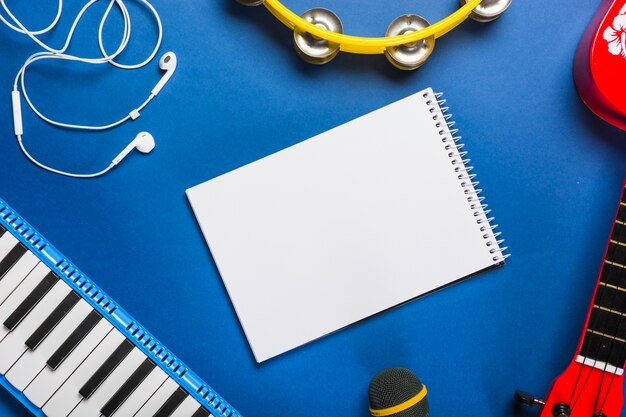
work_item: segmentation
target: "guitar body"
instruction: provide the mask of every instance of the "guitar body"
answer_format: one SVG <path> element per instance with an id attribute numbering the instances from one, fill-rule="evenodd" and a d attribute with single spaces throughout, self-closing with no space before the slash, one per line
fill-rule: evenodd
<path id="1" fill-rule="evenodd" d="M 606 121 L 621 129 L 626 131 L 626 0 L 603 0 L 599 8 L 582 38 L 576 52 L 574 64 L 574 76 L 576 87 L 583 101 L 594 113 Z"/>

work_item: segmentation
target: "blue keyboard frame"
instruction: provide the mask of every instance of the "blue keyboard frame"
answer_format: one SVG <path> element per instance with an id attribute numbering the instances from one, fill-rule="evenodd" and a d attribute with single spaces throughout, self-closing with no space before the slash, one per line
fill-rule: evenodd
<path id="1" fill-rule="evenodd" d="M 243 417 L 239 413 L 181 361 L 96 285 L 80 270 L 64 256 L 5 202 L 0 198 L 0 223 L 31 251 L 57 275 L 101 314 L 150 358 L 215 417 Z M 0 383 L 31 411 L 38 416 L 45 417 L 44 413 L 30 402 L 22 393 L 14 388 L 4 377 L 0 376 Z"/>

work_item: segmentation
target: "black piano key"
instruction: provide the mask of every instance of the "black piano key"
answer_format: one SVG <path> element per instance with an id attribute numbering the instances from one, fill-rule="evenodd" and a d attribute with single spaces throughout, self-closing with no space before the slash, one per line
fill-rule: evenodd
<path id="1" fill-rule="evenodd" d="M 47 365 L 56 370 L 62 363 L 74 350 L 97 324 L 103 318 L 97 311 L 93 310 L 79 325 L 65 341 L 61 345 L 47 361 Z"/>
<path id="2" fill-rule="evenodd" d="M 59 279 L 54 273 L 49 272 L 42 280 L 31 292 L 10 316 L 4 321 L 4 326 L 12 332 L 30 312 L 44 297 L 46 295 Z"/>
<path id="3" fill-rule="evenodd" d="M 146 359 L 135 371 L 130 377 L 107 402 L 100 411 L 104 417 L 111 417 L 117 410 L 129 397 L 156 366 L 150 359 Z"/>
<path id="4" fill-rule="evenodd" d="M 2 279 L 6 274 L 19 260 L 27 251 L 26 247 L 19 242 L 0 262 L 0 279 Z"/>
<path id="5" fill-rule="evenodd" d="M 0 226 L 0 238 L 2 237 L 7 230 L 1 225 Z"/>
<path id="6" fill-rule="evenodd" d="M 168 399 L 153 417 L 169 417 L 182 403 L 188 396 L 186 391 L 179 387 Z"/>
<path id="7" fill-rule="evenodd" d="M 202 407 L 201 407 L 191 416 L 194 417 L 208 417 L 211 415 L 207 410 Z"/>
<path id="8" fill-rule="evenodd" d="M 133 344 L 129 340 L 125 339 L 109 357 L 98 369 L 94 374 L 83 386 L 79 391 L 79 393 L 83 398 L 88 399 L 124 359 L 129 354 L 133 348 Z"/>
<path id="9" fill-rule="evenodd" d="M 27 340 L 25 344 L 30 350 L 35 350 L 39 345 L 77 303 L 80 299 L 80 296 L 75 292 L 71 291 L 43 322 Z"/>

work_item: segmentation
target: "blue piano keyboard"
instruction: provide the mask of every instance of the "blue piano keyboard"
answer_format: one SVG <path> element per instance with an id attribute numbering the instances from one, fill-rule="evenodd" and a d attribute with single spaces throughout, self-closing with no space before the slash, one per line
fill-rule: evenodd
<path id="1" fill-rule="evenodd" d="M 0 198 L 0 383 L 6 388 L 37 416 L 62 417 L 240 417 L 242 416 L 110 298 Z"/>

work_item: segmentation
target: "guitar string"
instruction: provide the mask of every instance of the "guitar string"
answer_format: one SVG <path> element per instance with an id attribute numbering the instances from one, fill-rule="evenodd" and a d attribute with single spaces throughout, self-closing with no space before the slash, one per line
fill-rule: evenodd
<path id="1" fill-rule="evenodd" d="M 571 410 L 573 411 L 584 390 L 584 389 L 588 382 L 593 372 L 594 367 L 588 367 L 589 372 L 586 377 L 582 385 L 578 394 L 574 400 L 573 403 L 570 401 L 571 406 Z M 579 372 L 579 378 L 581 374 L 583 369 L 585 369 L 585 366 L 581 365 Z M 575 389 L 572 394 L 572 396 L 575 392 Z M 588 357 L 582 357 L 585 359 Z"/>
<path id="2" fill-rule="evenodd" d="M 602 414 L 605 404 L 609 394 L 616 375 L 616 371 L 613 371 L 609 384 L 609 385 L 605 394 L 599 411 L 601 415 Z"/>
<path id="3" fill-rule="evenodd" d="M 582 374 L 585 369 L 585 366 L 581 365 L 571 394 L 569 404 L 572 411 L 573 411 L 584 389 L 587 384 L 595 366 L 597 363 L 597 359 L 594 359 L 593 367 L 590 367 L 589 372 L 583 382 L 579 392 L 576 395 L 576 391 L 581 380 Z M 596 291 L 595 297 L 591 300 L 594 305 L 596 299 L 602 299 L 606 290 L 604 286 L 599 286 Z M 592 329 L 596 327 L 598 316 L 597 314 L 593 314 L 587 325 L 587 329 Z M 588 360 L 587 352 L 582 356 L 583 364 Z M 594 357 L 598 357 L 601 345 L 600 343 Z M 604 270 L 604 264 L 601 269 Z M 607 251 L 607 257 L 609 254 Z M 613 300 L 611 302 L 612 305 Z"/>
<path id="4" fill-rule="evenodd" d="M 611 373 L 611 375 L 608 387 L 606 391 L 598 412 L 602 413 L 605 405 L 617 372 L 618 368 L 616 367 Z M 621 310 L 617 310 L 622 313 L 619 318 L 616 328 L 615 333 L 617 335 L 621 327 L 624 315 L 624 310 L 626 310 L 626 296 Z M 602 392 L 602 388 L 604 381 L 605 373 L 603 373 L 598 394 L 594 408 L 594 412 L 596 410 L 599 398 Z M 618 357 L 623 357 L 626 350 L 626 344 L 623 343 L 621 349 L 621 355 Z M 620 217 L 619 215 L 622 211 L 622 207 L 623 197 L 620 203 L 620 208 L 618 212 L 618 218 Z M 622 285 L 622 277 L 621 276 L 619 282 L 621 288 L 625 287 Z M 609 358 L 612 350 L 614 344 L 612 344 L 609 353 Z M 622 275 L 624 275 L 625 268 L 621 268 Z M 620 225 L 622 230 L 626 228 L 626 226 Z M 617 250 L 618 245 L 614 244 Z M 626 212 L 626 209 L 623 210 Z M 605 370 L 606 372 L 606 365 Z M 623 370 L 623 364 L 622 367 Z"/>
<path id="5" fill-rule="evenodd" d="M 617 325 L 613 332 L 609 332 L 609 318 L 612 313 L 607 312 L 602 328 L 601 333 L 606 334 L 613 334 L 609 339 L 608 350 L 602 372 L 594 405 L 594 414 L 596 412 L 604 384 L 604 380 L 607 375 L 607 368 L 615 346 L 617 345 L 617 333 L 621 325 L 623 316 L 620 314 Z M 614 288 L 612 300 L 609 307 L 612 310 L 622 312 L 626 309 L 626 297 L 622 298 L 621 306 L 617 308 L 615 300 L 619 290 Z M 614 228 L 620 227 L 616 234 L 614 230 L 610 238 L 621 243 L 625 228 L 616 224 L 615 223 Z M 622 282 L 624 281 L 625 268 L 620 268 L 618 275 L 617 286 L 623 288 Z M 614 244 L 610 251 L 607 251 L 607 259 L 609 256 L 608 252 L 612 252 L 611 258 L 614 262 L 619 245 Z M 620 206 L 615 220 L 621 220 L 621 206 L 622 199 L 620 199 Z M 598 344 L 598 351 L 600 350 L 601 344 Z M 618 367 L 615 367 L 615 373 Z M 602 266 L 604 270 L 605 265 Z"/>
<path id="6" fill-rule="evenodd" d="M 609 385 L 603 399 L 599 412 L 602 413 L 607 400 L 613 383 L 615 379 L 615 377 L 617 373 L 617 369 L 612 372 L 612 375 L 609 383 Z M 623 353 L 626 349 L 623 346 L 622 351 Z"/>
<path id="7" fill-rule="evenodd" d="M 573 411 L 589 380 L 598 361 L 597 359 L 602 348 L 602 343 L 598 343 L 598 345 L 593 356 L 593 365 L 589 368 L 589 372 L 582 385 L 577 396 L 576 391 L 585 366 L 580 367 L 574 387 L 570 398 L 571 410 Z M 590 329 L 600 331 L 596 326 L 599 314 L 594 314 L 587 326 L 587 329 Z M 596 299 L 601 300 L 606 290 L 604 286 L 600 285 L 592 302 L 594 305 Z M 615 230 L 612 231 L 610 239 L 613 239 L 617 241 L 622 241 L 623 234 L 626 228 L 622 227 L 615 237 Z M 621 311 L 621 309 L 615 309 L 617 290 L 615 290 L 612 295 L 611 300 L 607 308 L 614 310 Z M 608 364 L 608 357 L 609 359 L 614 344 L 615 336 L 610 339 L 609 353 L 605 362 L 604 371 L 605 371 Z M 605 258 L 605 259 L 614 256 L 617 249 L 617 244 L 611 248 L 610 245 Z M 608 320 L 604 320 L 604 323 L 600 326 L 602 330 L 601 333 L 607 334 Z M 625 270 L 621 268 L 619 275 L 618 283 L 621 283 L 624 277 Z M 597 407 L 597 401 L 601 392 L 602 380 L 601 381 L 594 409 Z M 588 358 L 588 352 L 584 355 L 582 355 L 583 363 L 584 364 Z M 603 264 L 601 272 L 604 272 L 605 265 Z M 617 219 L 619 219 L 619 210 L 618 212 Z M 626 306 L 622 305 L 623 310 Z M 592 334 L 588 337 L 594 337 Z M 620 316 L 620 322 L 622 317 Z"/>
<path id="8" fill-rule="evenodd" d="M 619 319 L 609 343 L 608 349 L 607 358 L 603 367 L 600 382 L 596 396 L 596 399 L 594 405 L 594 413 L 596 413 L 600 397 L 602 393 L 602 388 L 604 384 L 604 380 L 607 375 L 608 360 L 611 358 L 614 346 L 618 343 L 616 339 L 620 328 L 623 316 L 624 315 L 620 315 Z M 613 310 L 623 312 L 626 308 L 626 298 L 625 296 L 620 309 L 610 308 Z M 606 395 L 608 395 L 612 381 L 618 368 L 614 366 L 616 370 L 612 371 L 612 375 Z M 622 268 L 618 282 L 620 284 L 622 283 L 624 276 L 624 271 Z M 607 334 L 608 327 L 603 329 L 603 333 Z M 619 290 L 614 290 L 616 294 Z M 597 412 L 601 412 L 602 408 L 601 409 Z M 608 325 L 608 318 L 607 320 L 607 327 Z M 612 312 L 607 314 L 613 314 Z"/>
<path id="9" fill-rule="evenodd" d="M 580 381 L 583 371 L 587 368 L 582 365 L 580 366 L 574 387 L 572 390 L 572 394 L 570 398 L 569 405 L 573 411 L 588 383 L 590 378 L 593 373 L 593 370 L 597 363 L 598 359 L 593 359 L 593 365 L 588 368 L 589 373 L 582 384 L 577 396 L 576 394 L 576 390 Z M 601 299 L 605 290 L 603 286 L 598 285 L 594 299 L 590 301 L 595 304 L 595 298 Z M 598 318 L 598 314 L 594 314 L 589 320 L 587 324 L 587 329 L 595 328 L 596 322 Z M 589 358 L 586 353 L 585 355 L 581 355 L 583 360 L 583 364 L 586 363 Z M 594 357 L 597 358 L 600 351 L 600 344 L 595 352 Z M 575 394 L 577 398 L 574 398 Z M 604 268 L 603 264 L 602 268 Z"/>
<path id="10" fill-rule="evenodd" d="M 608 349 L 602 372 L 594 405 L 594 413 L 596 412 L 604 384 L 604 380 L 607 374 L 607 368 L 614 349 L 617 343 L 617 333 L 621 325 L 623 316 L 620 314 L 617 325 L 613 332 L 609 332 L 610 318 L 612 313 L 608 312 L 605 316 L 604 323 L 601 330 L 592 328 L 590 329 L 598 331 L 604 334 L 612 334 L 609 338 Z M 617 308 L 615 300 L 619 290 L 614 288 L 612 299 L 609 308 L 612 310 L 621 312 L 626 309 L 626 297 L 622 297 L 621 307 Z M 625 228 L 616 224 L 610 238 L 621 243 Z M 619 245 L 612 244 L 607 252 L 606 260 L 610 256 L 614 262 Z M 625 269 L 621 268 L 618 274 L 617 287 L 624 287 L 623 283 Z M 615 220 L 621 220 L 621 207 L 623 196 L 620 200 L 620 206 Z M 596 359 L 603 344 L 599 344 L 596 354 Z M 597 358 L 594 362 L 594 368 L 597 362 Z M 602 268 L 604 273 L 605 264 Z M 615 234 L 617 226 L 619 229 Z M 612 254 L 608 255 L 610 251 Z"/>
<path id="11" fill-rule="evenodd" d="M 603 372 L 600 380 L 600 384 L 596 396 L 594 407 L 594 414 L 598 408 L 599 399 L 602 394 L 602 388 L 604 385 L 604 381 L 607 373 L 608 360 L 604 366 L 602 370 Z M 623 315 L 620 315 L 617 325 L 615 329 L 614 334 L 615 334 L 611 340 L 608 351 L 607 358 L 610 358 L 612 354 L 614 346 L 617 344 L 616 338 L 620 328 L 623 317 Z M 601 413 L 605 403 L 607 397 L 611 387 L 618 368 L 616 367 L 611 373 L 611 378 L 601 406 L 599 411 L 597 412 Z M 622 312 L 626 309 L 626 298 L 620 310 L 615 310 Z M 619 282 L 621 284 L 623 276 L 623 271 L 622 273 Z M 624 349 L 622 345 L 622 353 Z"/>
<path id="12" fill-rule="evenodd" d="M 622 313 L 619 317 L 617 325 L 615 329 L 613 338 L 610 343 L 608 357 L 610 358 L 614 348 L 617 344 L 615 339 L 617 336 L 622 323 L 624 310 L 626 310 L 626 296 L 623 301 L 622 309 L 616 310 Z M 594 413 L 597 410 L 600 397 L 602 394 L 602 389 L 607 372 L 606 371 L 608 363 L 605 363 L 594 407 Z M 604 395 L 604 398 L 598 411 L 600 413 L 602 412 L 617 372 L 617 366 L 611 373 L 611 375 L 608 388 Z M 617 285 L 623 289 L 622 280 L 624 273 L 624 268 L 620 268 L 621 275 Z M 618 219 L 620 219 L 622 197 L 620 201 L 620 205 L 618 213 Z M 622 355 L 624 352 L 624 346 L 622 346 L 621 351 Z M 619 244 L 615 244 L 615 250 L 616 252 Z M 621 242 L 621 239 L 615 239 L 616 241 Z M 620 226 L 623 232 L 624 226 Z M 616 294 L 619 290 L 615 290 Z"/>
<path id="13" fill-rule="evenodd" d="M 589 368 L 589 372 L 584 380 L 578 393 L 576 396 L 576 390 L 581 379 L 583 371 L 586 369 L 585 366 L 581 365 L 571 394 L 569 404 L 572 411 L 573 411 L 584 389 L 587 384 L 592 373 L 593 368 L 596 365 L 597 359 L 595 359 L 592 367 Z M 587 325 L 587 329 L 595 327 L 597 319 L 597 315 L 593 315 L 590 319 Z M 595 298 L 601 299 L 604 292 L 604 287 L 600 286 L 596 292 L 596 297 L 591 301 L 595 304 Z M 585 355 L 581 355 L 583 360 L 583 364 L 587 362 L 588 357 L 586 353 Z M 599 349 L 594 356 L 598 357 Z"/>
<path id="14" fill-rule="evenodd" d="M 570 397 L 569 404 L 572 411 L 581 395 L 585 385 L 586 385 L 591 374 L 591 370 L 582 384 L 581 389 L 578 395 L 574 398 L 579 383 L 582 375 L 582 373 L 585 367 L 581 365 Z M 597 317 L 595 314 L 594 316 L 590 318 L 587 328 L 592 327 L 592 322 L 595 323 Z M 596 297 L 601 298 L 600 292 L 604 292 L 604 287 L 599 287 L 596 292 Z M 583 360 L 583 363 L 585 363 L 587 358 L 586 354 L 582 356 Z M 596 302 L 592 299 L 592 303 Z M 595 327 L 594 323 L 593 326 Z"/>

